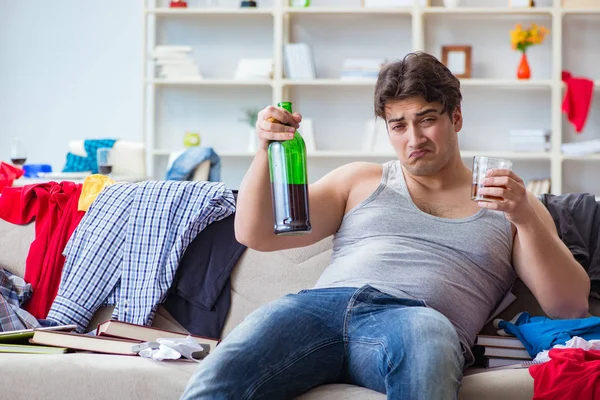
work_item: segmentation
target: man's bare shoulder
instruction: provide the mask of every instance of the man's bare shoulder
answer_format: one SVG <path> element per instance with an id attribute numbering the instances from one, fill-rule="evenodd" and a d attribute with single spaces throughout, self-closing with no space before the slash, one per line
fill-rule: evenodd
<path id="1" fill-rule="evenodd" d="M 340 175 L 350 180 L 354 183 L 358 183 L 355 180 L 361 179 L 360 180 L 372 178 L 380 178 L 383 170 L 383 165 L 381 164 L 369 162 L 353 162 L 340 167 L 339 170 Z"/>

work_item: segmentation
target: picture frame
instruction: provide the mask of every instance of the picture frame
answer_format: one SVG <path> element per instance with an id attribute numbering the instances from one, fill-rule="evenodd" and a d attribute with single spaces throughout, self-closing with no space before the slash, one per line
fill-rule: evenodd
<path id="1" fill-rule="evenodd" d="M 458 78 L 472 78 L 472 46 L 454 45 L 442 46 L 442 63 Z"/>

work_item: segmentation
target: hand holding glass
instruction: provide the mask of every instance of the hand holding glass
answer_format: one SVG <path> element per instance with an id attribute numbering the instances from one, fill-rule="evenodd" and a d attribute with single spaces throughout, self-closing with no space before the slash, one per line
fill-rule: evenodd
<path id="1" fill-rule="evenodd" d="M 477 201 L 500 202 L 504 199 L 496 196 L 482 195 L 478 194 L 479 189 L 484 187 L 482 181 L 486 178 L 488 169 L 505 169 L 512 170 L 512 161 L 504 159 L 495 158 L 480 156 L 475 156 L 473 159 L 473 168 L 472 170 L 473 176 L 471 198 L 472 201 Z"/>

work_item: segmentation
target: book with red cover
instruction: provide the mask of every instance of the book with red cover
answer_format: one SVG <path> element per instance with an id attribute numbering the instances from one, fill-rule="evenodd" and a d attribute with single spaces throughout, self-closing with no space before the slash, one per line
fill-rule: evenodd
<path id="1" fill-rule="evenodd" d="M 144 342 L 154 342 L 159 338 L 185 338 L 189 336 L 201 344 L 208 344 L 212 352 L 220 340 L 217 339 L 166 330 L 114 320 L 107 320 L 97 325 L 96 335 L 100 337 L 110 337 L 136 340 Z"/>
<path id="2" fill-rule="evenodd" d="M 125 355 L 137 355 L 131 348 L 135 345 L 140 343 L 140 340 L 132 340 L 93 336 L 84 334 L 70 333 L 55 331 L 34 330 L 34 335 L 29 341 L 30 343 L 48 346 L 61 347 L 76 350 L 110 354 Z"/>

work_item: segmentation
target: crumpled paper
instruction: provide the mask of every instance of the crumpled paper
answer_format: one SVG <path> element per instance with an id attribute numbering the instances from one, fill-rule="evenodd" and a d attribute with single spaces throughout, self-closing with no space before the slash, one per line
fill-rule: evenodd
<path id="1" fill-rule="evenodd" d="M 203 352 L 203 347 L 195 340 L 189 336 L 185 338 L 159 338 L 156 340 L 160 345 L 158 349 L 154 349 L 148 348 L 141 350 L 138 354 L 143 357 L 147 358 L 151 358 L 158 361 L 177 359 L 183 357 L 181 356 L 199 363 L 201 359 L 194 358 L 193 353 Z"/>

